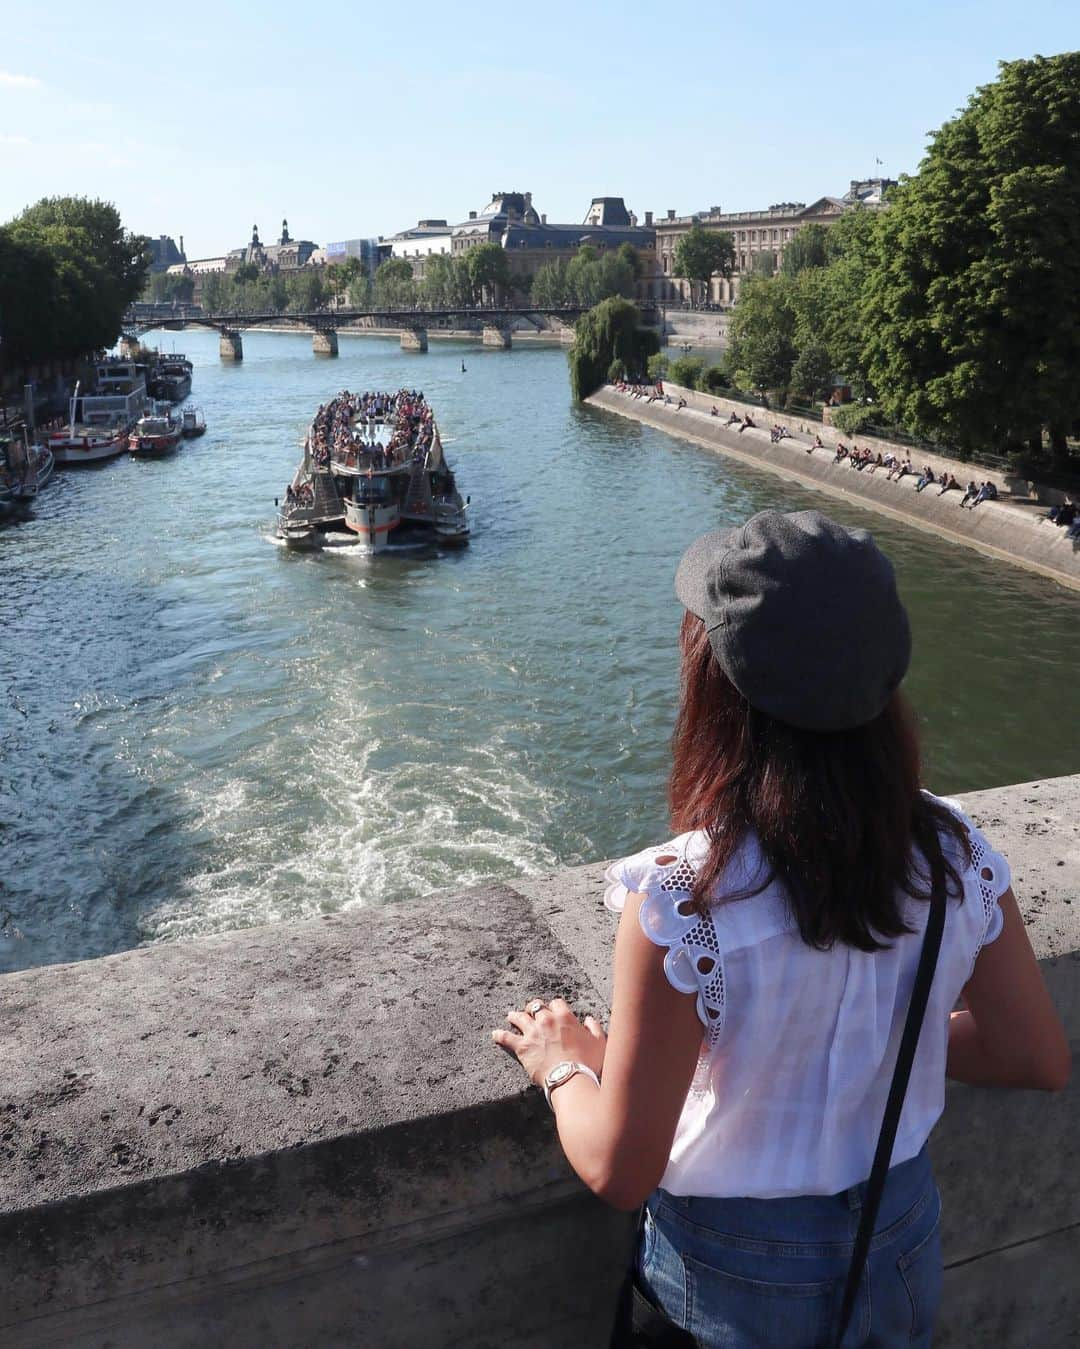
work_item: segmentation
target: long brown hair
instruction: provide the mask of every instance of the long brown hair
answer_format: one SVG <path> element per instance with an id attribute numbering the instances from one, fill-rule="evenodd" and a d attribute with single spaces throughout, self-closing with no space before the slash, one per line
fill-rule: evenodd
<path id="1" fill-rule="evenodd" d="M 752 830 L 771 870 L 755 889 L 726 896 L 733 900 L 760 892 L 775 874 L 783 883 L 803 941 L 823 950 L 838 942 L 873 952 L 909 930 L 897 895 L 901 890 L 924 900 L 933 892 L 962 894 L 961 880 L 942 849 L 941 833 L 951 834 L 967 849 L 967 835 L 960 820 L 921 792 L 918 736 L 907 703 L 898 692 L 874 721 L 850 730 L 822 734 L 789 726 L 753 708 L 726 676 L 713 653 L 703 621 L 687 611 L 681 627 L 682 697 L 674 734 L 669 800 L 675 830 L 705 830 L 711 847 L 694 885 L 693 904 L 702 913 L 709 907 L 716 884 L 744 838 Z M 930 889 L 919 885 L 913 864 L 913 842 L 929 866 Z"/>

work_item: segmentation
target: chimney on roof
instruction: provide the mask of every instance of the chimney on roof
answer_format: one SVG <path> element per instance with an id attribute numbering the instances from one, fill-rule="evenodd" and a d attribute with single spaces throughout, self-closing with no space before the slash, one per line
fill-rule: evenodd
<path id="1" fill-rule="evenodd" d="M 477 218 L 477 212 L 474 210 L 470 210 L 468 217 L 471 221 Z"/>
<path id="2" fill-rule="evenodd" d="M 669 208 L 667 211 L 667 218 L 669 221 L 675 219 L 675 214 L 676 214 L 674 209 Z"/>
<path id="3" fill-rule="evenodd" d="M 653 213 L 651 210 L 647 210 L 644 215 L 645 227 L 653 227 Z"/>
<path id="4" fill-rule="evenodd" d="M 547 223 L 547 217 L 546 213 L 541 213 L 541 223 L 546 226 Z"/>

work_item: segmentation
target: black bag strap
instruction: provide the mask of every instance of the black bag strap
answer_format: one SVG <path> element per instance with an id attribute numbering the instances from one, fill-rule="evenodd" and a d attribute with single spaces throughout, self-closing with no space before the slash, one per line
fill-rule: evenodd
<path id="1" fill-rule="evenodd" d="M 946 891 L 945 880 L 940 868 L 933 868 L 939 873 L 932 876 L 930 908 L 908 1011 L 876 1149 L 848 1272 L 834 1345 L 839 1349 L 850 1322 L 868 1254 L 923 1021 L 940 949 L 946 914 Z"/>

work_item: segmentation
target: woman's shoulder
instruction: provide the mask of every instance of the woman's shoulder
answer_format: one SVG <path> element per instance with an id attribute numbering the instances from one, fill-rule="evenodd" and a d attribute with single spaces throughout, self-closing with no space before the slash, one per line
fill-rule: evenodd
<path id="1" fill-rule="evenodd" d="M 703 831 L 691 831 L 676 836 L 663 843 L 651 845 L 631 855 L 612 862 L 605 871 L 606 888 L 604 894 L 604 905 L 613 912 L 622 913 L 628 893 L 654 894 L 657 890 L 691 889 L 697 869 L 708 850 L 708 840 Z"/>

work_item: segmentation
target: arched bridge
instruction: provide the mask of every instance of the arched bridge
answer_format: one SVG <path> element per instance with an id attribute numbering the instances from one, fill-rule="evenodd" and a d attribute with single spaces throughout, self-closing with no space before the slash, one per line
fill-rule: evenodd
<path id="1" fill-rule="evenodd" d="M 317 355 L 338 355 L 338 329 L 400 331 L 402 349 L 426 352 L 429 327 L 453 325 L 481 332 L 483 345 L 510 349 L 514 322 L 523 319 L 543 332 L 551 319 L 570 327 L 587 311 L 587 306 L 512 306 L 378 307 L 322 309 L 305 312 L 205 313 L 198 306 L 138 304 L 125 314 L 123 336 L 129 341 L 152 329 L 179 330 L 188 327 L 204 327 L 219 331 L 221 359 L 240 361 L 243 355 L 241 332 L 245 329 L 288 326 L 313 332 L 313 349 Z M 654 305 L 639 306 L 645 324 L 656 324 L 660 315 Z"/>

